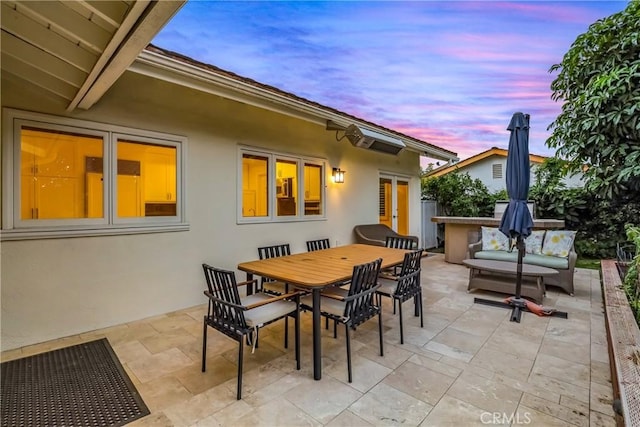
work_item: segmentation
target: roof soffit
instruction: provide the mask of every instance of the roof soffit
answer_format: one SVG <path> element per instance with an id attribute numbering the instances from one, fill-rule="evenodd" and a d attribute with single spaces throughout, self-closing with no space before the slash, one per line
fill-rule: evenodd
<path id="1" fill-rule="evenodd" d="M 67 111 L 77 108 L 90 108 L 135 59 L 137 55 L 183 4 L 185 0 L 152 1 L 146 0 L 92 1 L 87 0 L 65 1 L 23 1 L 3 0 L 1 4 L 2 50 L 2 72 L 29 83 L 68 103 Z"/>
<path id="2" fill-rule="evenodd" d="M 445 160 L 457 159 L 455 153 L 376 125 L 372 123 L 280 90 L 211 66 L 194 61 L 177 54 L 168 54 L 162 49 L 150 46 L 140 54 L 135 62 L 129 67 L 130 71 L 170 82 L 197 90 L 308 121 L 325 127 L 328 119 L 346 126 L 352 123 L 368 128 L 373 128 L 396 138 L 400 137 L 410 150 L 421 153 L 429 157 Z"/>

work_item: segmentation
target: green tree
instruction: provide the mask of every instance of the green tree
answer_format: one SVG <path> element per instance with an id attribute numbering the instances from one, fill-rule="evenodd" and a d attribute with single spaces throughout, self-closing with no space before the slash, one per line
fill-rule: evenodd
<path id="1" fill-rule="evenodd" d="M 557 155 L 569 160 L 569 165 L 574 172 L 585 169 L 587 188 L 610 199 L 620 194 L 631 192 L 640 193 L 640 0 L 631 0 L 625 10 L 591 24 L 588 31 L 577 38 L 563 58 L 562 62 L 551 67 L 550 72 L 560 71 L 551 85 L 553 101 L 564 101 L 561 113 L 549 127 L 552 133 L 547 142 L 548 147 L 557 148 Z"/>
<path id="2" fill-rule="evenodd" d="M 423 199 L 435 200 L 445 215 L 450 216 L 478 217 L 479 216 L 493 216 L 493 209 L 497 196 L 490 194 L 486 186 L 478 179 L 472 180 L 468 173 L 462 173 L 456 171 L 437 177 L 422 177 L 422 195 Z"/>

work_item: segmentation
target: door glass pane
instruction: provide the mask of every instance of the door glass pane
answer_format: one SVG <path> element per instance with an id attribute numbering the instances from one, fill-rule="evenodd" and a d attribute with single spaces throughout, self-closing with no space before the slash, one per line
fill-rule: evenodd
<path id="1" fill-rule="evenodd" d="M 101 183 L 103 178 L 102 167 L 96 172 L 92 172 L 89 159 L 103 156 L 104 138 L 76 133 L 25 127 L 21 129 L 21 219 L 60 219 L 99 218 L 103 216 L 103 205 L 104 201 L 102 185 L 91 185 L 90 173 L 94 173 L 96 181 Z"/>
<path id="2" fill-rule="evenodd" d="M 117 213 L 118 217 L 171 216 L 176 216 L 177 184 L 177 147 L 143 143 L 134 141 L 118 140 L 117 147 L 117 172 L 116 189 Z"/>
<path id="3" fill-rule="evenodd" d="M 242 183 L 243 187 L 242 204 L 242 217 L 263 217 L 268 215 L 268 158 L 249 154 L 243 154 L 242 165 Z"/>
<path id="4" fill-rule="evenodd" d="M 304 211 L 305 215 L 322 215 L 322 171 L 323 169 L 321 165 L 311 164 L 305 164 L 304 169 L 304 182 L 305 186 L 304 201 Z"/>
<path id="5" fill-rule="evenodd" d="M 391 228 L 393 227 L 392 220 L 392 205 L 391 194 L 392 180 L 387 178 L 380 178 L 379 183 L 379 222 L 386 225 Z"/>
<path id="6" fill-rule="evenodd" d="M 397 202 L 397 228 L 396 232 L 400 234 L 407 235 L 408 233 L 409 199 L 409 187 L 408 182 L 404 181 L 397 180 L 396 184 Z"/>
<path id="7" fill-rule="evenodd" d="M 297 162 L 278 159 L 276 162 L 276 184 L 277 216 L 293 216 L 297 215 L 297 196 L 298 192 L 297 179 Z"/>

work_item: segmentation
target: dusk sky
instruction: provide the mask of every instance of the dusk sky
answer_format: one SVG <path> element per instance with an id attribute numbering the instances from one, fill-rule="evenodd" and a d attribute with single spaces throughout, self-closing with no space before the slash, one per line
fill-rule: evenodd
<path id="1" fill-rule="evenodd" d="M 223 1 L 192 1 L 188 2 L 155 38 L 153 44 L 252 79 L 456 152 L 462 160 L 492 147 L 507 148 L 509 135 L 506 128 L 514 112 L 520 111 L 531 114 L 530 153 L 553 156 L 545 142 L 550 133 L 546 129 L 560 112 L 561 104 L 552 101 L 550 85 L 556 74 L 549 74 L 550 67 L 561 60 L 577 36 L 587 31 L 591 23 L 625 9 L 628 1 L 549 2 L 430 1 L 272 2 Z"/>

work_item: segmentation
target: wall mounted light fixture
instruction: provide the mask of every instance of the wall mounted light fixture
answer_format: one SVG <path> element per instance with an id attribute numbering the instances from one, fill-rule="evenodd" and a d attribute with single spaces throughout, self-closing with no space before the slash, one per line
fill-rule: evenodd
<path id="1" fill-rule="evenodd" d="M 333 182 L 336 183 L 344 183 L 344 177 L 345 171 L 344 171 L 339 168 L 333 168 L 332 170 L 332 174 Z"/>

